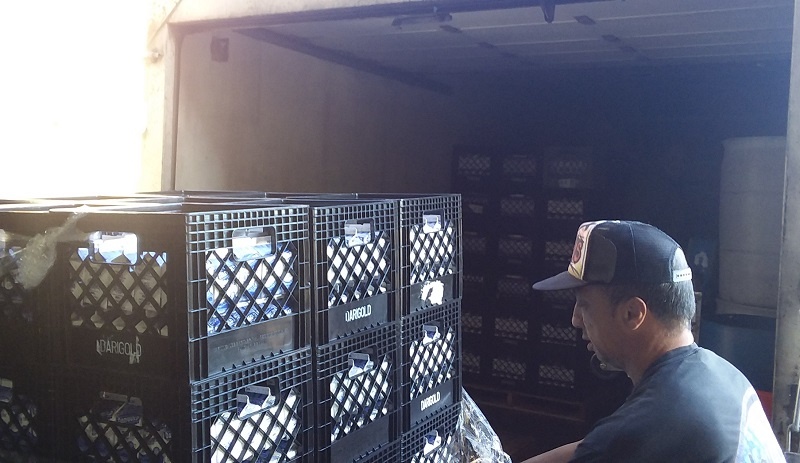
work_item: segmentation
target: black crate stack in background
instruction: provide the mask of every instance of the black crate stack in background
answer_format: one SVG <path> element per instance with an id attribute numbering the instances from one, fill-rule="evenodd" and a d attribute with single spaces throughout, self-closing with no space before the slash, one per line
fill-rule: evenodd
<path id="1" fill-rule="evenodd" d="M 608 218 L 608 202 L 604 201 L 605 185 L 603 172 L 598 168 L 602 154 L 585 147 L 550 147 L 522 152 L 505 152 L 489 147 L 458 146 L 454 149 L 453 188 L 464 197 L 464 259 L 463 368 L 465 384 L 483 391 L 521 393 L 547 400 L 581 403 L 591 400 L 597 382 L 590 372 L 589 355 L 577 329 L 571 325 L 573 299 L 570 292 L 542 293 L 532 290 L 531 286 L 535 281 L 565 270 L 571 257 L 577 228 L 582 222 Z"/>

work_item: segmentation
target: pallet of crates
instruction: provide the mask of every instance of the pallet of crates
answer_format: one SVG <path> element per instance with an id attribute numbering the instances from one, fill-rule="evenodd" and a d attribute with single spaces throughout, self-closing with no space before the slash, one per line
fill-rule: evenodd
<path id="1" fill-rule="evenodd" d="M 275 203 L 249 204 L 171 202 L 73 210 L 61 209 L 50 212 L 74 217 L 81 234 L 59 244 L 56 268 L 61 279 L 55 286 L 55 296 L 61 301 L 57 311 L 62 333 L 59 349 L 62 381 L 69 384 L 64 401 L 62 454 L 76 461 L 125 461 L 134 457 L 141 461 L 233 462 L 246 461 L 310 461 L 313 455 L 313 402 L 309 318 L 310 314 L 308 208 Z"/>
<path id="2" fill-rule="evenodd" d="M 402 369 L 401 373 L 402 389 L 402 429 L 404 433 L 409 431 L 424 419 L 438 413 L 445 408 L 461 401 L 462 383 L 460 367 L 461 357 L 461 328 L 460 323 L 461 301 L 457 300 L 446 304 L 429 308 L 403 317 L 401 331 Z"/>
<path id="3" fill-rule="evenodd" d="M 396 205 L 393 201 L 371 200 L 333 195 L 309 195 L 305 197 L 285 197 L 285 203 L 301 203 L 309 206 L 312 253 L 312 274 L 313 308 L 312 313 L 315 380 L 317 462 L 350 462 L 395 461 L 398 452 L 399 376 L 397 293 Z"/>

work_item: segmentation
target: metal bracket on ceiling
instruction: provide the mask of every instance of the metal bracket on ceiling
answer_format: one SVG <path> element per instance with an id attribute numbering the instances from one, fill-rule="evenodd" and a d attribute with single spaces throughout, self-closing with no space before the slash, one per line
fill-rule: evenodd
<path id="1" fill-rule="evenodd" d="M 540 0 L 540 6 L 543 12 L 545 21 L 548 23 L 552 23 L 554 20 L 556 0 Z"/>

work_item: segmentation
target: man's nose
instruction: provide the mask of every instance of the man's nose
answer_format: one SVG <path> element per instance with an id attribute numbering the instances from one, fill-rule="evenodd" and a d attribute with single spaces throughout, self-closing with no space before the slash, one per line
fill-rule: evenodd
<path id="1" fill-rule="evenodd" d="M 581 329 L 583 328 L 582 319 L 582 315 L 579 308 L 577 306 L 574 306 L 571 321 L 572 325 L 577 328 Z"/>

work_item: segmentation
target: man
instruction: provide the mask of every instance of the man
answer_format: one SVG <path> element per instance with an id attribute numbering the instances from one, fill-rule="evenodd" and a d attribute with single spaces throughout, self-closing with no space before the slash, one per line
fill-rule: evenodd
<path id="1" fill-rule="evenodd" d="M 581 224 L 572 257 L 567 271 L 533 285 L 536 290 L 574 290 L 576 301 L 571 319 L 603 366 L 624 371 L 634 384 L 627 400 L 611 415 L 598 421 L 583 440 L 566 445 L 529 459 L 524 463 L 565 462 L 634 462 L 638 463 L 731 462 L 785 462 L 783 455 L 754 389 L 743 374 L 725 360 L 695 344 L 690 328 L 695 309 L 691 272 L 680 246 L 670 237 L 655 227 L 638 222 L 620 221 L 600 221 Z"/>

